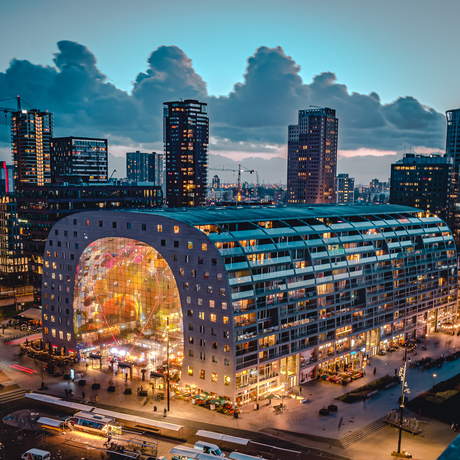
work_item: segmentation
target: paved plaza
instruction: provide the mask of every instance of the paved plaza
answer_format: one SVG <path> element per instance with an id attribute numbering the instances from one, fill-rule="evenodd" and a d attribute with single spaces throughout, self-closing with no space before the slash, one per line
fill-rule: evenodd
<path id="1" fill-rule="evenodd" d="M 393 375 L 403 363 L 404 351 L 400 351 L 382 356 L 373 357 L 364 377 L 345 386 L 326 382 L 312 381 L 302 386 L 302 396 L 308 398 L 309 402 L 301 405 L 298 399 L 284 398 L 286 409 L 280 412 L 274 412 L 273 405 L 268 405 L 267 401 L 260 401 L 259 410 L 254 410 L 253 404 L 242 407 L 239 419 L 196 406 L 186 401 L 171 399 L 171 409 L 166 421 L 199 428 L 206 424 L 218 431 L 262 432 L 277 438 L 306 446 L 325 449 L 352 458 L 366 458 L 366 452 L 378 445 L 382 446 L 381 457 L 375 455 L 371 458 L 387 458 L 389 446 L 396 449 L 397 437 L 396 430 L 383 424 L 380 419 L 389 411 L 397 407 L 401 389 L 400 385 L 381 392 L 370 400 L 349 404 L 343 403 L 334 399 L 339 396 L 387 374 Z M 85 394 L 84 401 L 94 405 L 97 396 L 97 405 L 106 406 L 123 411 L 134 410 L 154 418 L 163 419 L 164 401 L 155 401 L 150 397 L 147 403 L 136 395 L 136 389 L 144 383 L 139 380 L 126 380 L 112 375 L 107 368 L 101 370 L 78 364 L 75 372 L 84 372 L 87 383 L 84 388 L 58 377 L 44 376 L 48 389 L 45 393 L 65 398 L 65 389 L 72 388 L 74 393 L 73 399 L 81 403 L 83 390 Z M 417 418 L 422 422 L 423 437 L 403 434 L 403 446 L 417 458 L 436 458 L 455 437 L 455 433 L 447 425 L 427 419 L 417 414 Z M 19 345 L 7 346 L 2 344 L 2 370 L 20 387 L 38 392 L 41 381 L 39 373 L 29 374 L 10 368 L 10 362 L 34 369 L 35 361 L 30 358 L 18 356 Z M 413 398 L 432 387 L 435 373 L 437 383 L 460 373 L 460 361 L 444 362 L 443 367 L 425 371 L 408 368 L 407 379 L 410 390 L 409 398 Z M 418 345 L 417 354 L 412 353 L 408 355 L 413 361 L 426 356 L 438 357 L 460 349 L 460 337 L 437 333 L 427 339 L 427 351 Z M 338 411 L 328 416 L 319 416 L 319 410 L 330 404 L 337 405 Z M 110 393 L 106 390 L 111 380 L 116 385 L 116 393 Z M 101 390 L 92 390 L 90 385 L 95 382 L 101 383 Z M 133 389 L 133 395 L 125 395 L 124 390 L 127 386 Z M 6 337 L 19 331 L 8 329 L 4 331 Z"/>

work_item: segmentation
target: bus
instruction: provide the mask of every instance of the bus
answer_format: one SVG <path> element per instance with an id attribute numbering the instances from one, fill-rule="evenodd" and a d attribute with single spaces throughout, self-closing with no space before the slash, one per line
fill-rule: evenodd
<path id="1" fill-rule="evenodd" d="M 81 411 L 66 420 L 66 425 L 72 430 L 86 432 L 103 436 L 109 436 L 112 434 L 121 434 L 122 426 L 116 422 L 114 418 L 104 416 L 88 412 Z"/>

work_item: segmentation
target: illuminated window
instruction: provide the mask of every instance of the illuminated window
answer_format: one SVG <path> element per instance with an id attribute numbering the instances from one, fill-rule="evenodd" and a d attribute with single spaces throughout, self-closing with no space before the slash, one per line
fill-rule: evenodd
<path id="1" fill-rule="evenodd" d="M 218 379 L 217 373 L 212 373 L 211 376 L 211 382 L 213 383 L 217 383 L 217 379 Z"/>
<path id="2" fill-rule="evenodd" d="M 228 376 L 224 376 L 224 385 L 226 386 L 230 386 L 230 377 Z"/>
<path id="3" fill-rule="evenodd" d="M 55 322 L 55 317 L 53 314 L 51 317 L 51 322 Z"/>
<path id="4" fill-rule="evenodd" d="M 229 366 L 230 364 L 230 360 L 228 359 L 224 359 L 224 364 L 225 366 Z"/>
<path id="5" fill-rule="evenodd" d="M 185 270 L 182 268 L 180 268 L 179 271 L 180 275 L 183 275 L 181 276 L 185 275 Z"/>
<path id="6" fill-rule="evenodd" d="M 195 291 L 198 291 L 196 292 L 200 291 L 200 285 L 199 284 L 195 284 Z"/>
<path id="7" fill-rule="evenodd" d="M 162 225 L 157 225 L 157 230 L 158 232 L 162 232 Z"/>
<path id="8" fill-rule="evenodd" d="M 191 303 L 191 298 L 192 297 L 188 296 L 186 298 L 186 303 L 189 304 Z"/>
<path id="9" fill-rule="evenodd" d="M 189 344 L 193 344 L 194 342 L 194 338 L 193 337 L 189 337 Z"/>
<path id="10" fill-rule="evenodd" d="M 227 339 L 230 338 L 230 334 L 229 331 L 223 331 L 223 337 Z"/>
<path id="11" fill-rule="evenodd" d="M 63 340 L 63 331 L 59 331 L 59 339 Z"/>
<path id="12" fill-rule="evenodd" d="M 203 251 L 207 251 L 207 244 L 205 243 L 202 244 L 202 249 Z"/>
<path id="13" fill-rule="evenodd" d="M 207 289 L 207 293 L 213 294 L 212 293 L 213 291 L 212 286 L 208 286 Z"/>
<path id="14" fill-rule="evenodd" d="M 174 233 L 179 233 L 179 226 L 174 226 Z"/>
<path id="15" fill-rule="evenodd" d="M 216 314 L 211 314 L 210 316 L 211 322 L 216 322 Z"/>
<path id="16" fill-rule="evenodd" d="M 188 315 L 189 317 L 193 317 L 193 310 L 188 310 Z"/>
<path id="17" fill-rule="evenodd" d="M 52 334 L 52 338 L 53 336 L 55 339 L 56 335 L 56 330 L 54 329 L 51 330 Z"/>
<path id="18" fill-rule="evenodd" d="M 214 308 L 215 306 L 215 301 L 213 300 L 209 300 L 209 306 L 210 308 Z"/>
<path id="19" fill-rule="evenodd" d="M 89 226 L 90 225 L 90 221 L 88 220 L 86 220 L 86 226 Z"/>
<path id="20" fill-rule="evenodd" d="M 193 376 L 193 367 L 189 366 L 188 367 L 188 374 L 189 376 Z"/>
<path id="21" fill-rule="evenodd" d="M 199 319 L 203 320 L 205 319 L 205 315 L 204 312 L 199 312 Z"/>
<path id="22" fill-rule="evenodd" d="M 204 277 L 205 279 L 209 279 L 209 272 L 204 271 L 206 272 L 204 272 Z M 212 288 L 211 289 L 212 291 Z"/>
<path id="23" fill-rule="evenodd" d="M 228 318 L 229 317 L 225 316 L 223 318 L 223 324 L 228 324 Z"/>
<path id="24" fill-rule="evenodd" d="M 48 319 L 48 315 L 46 314 L 43 315 L 45 321 L 49 320 Z"/>
<path id="25" fill-rule="evenodd" d="M 222 279 L 223 278 L 221 273 L 219 273 L 216 275 L 217 281 L 221 281 Z"/>
<path id="26" fill-rule="evenodd" d="M 203 380 L 205 380 L 205 370 L 201 369 L 200 370 L 200 374 L 199 378 Z"/>
<path id="27" fill-rule="evenodd" d="M 220 295 L 226 296 L 225 295 L 225 288 L 220 288 L 219 291 Z"/>
<path id="28" fill-rule="evenodd" d="M 223 310 L 227 310 L 227 303 L 226 302 L 222 302 L 222 308 Z"/>
<path id="29" fill-rule="evenodd" d="M 212 361 L 213 363 L 217 363 L 218 361 L 216 356 L 212 355 Z"/>
<path id="30" fill-rule="evenodd" d="M 183 288 L 184 290 L 188 290 L 189 286 L 189 283 L 188 282 L 184 282 L 183 284 Z"/>
<path id="31" fill-rule="evenodd" d="M 44 334 L 47 335 L 48 335 L 48 327 L 45 327 L 44 330 Z"/>
<path id="32" fill-rule="evenodd" d="M 230 352 L 230 346 L 228 345 L 224 345 L 224 352 Z"/>
<path id="33" fill-rule="evenodd" d="M 202 298 L 198 298 L 197 300 L 197 304 L 200 306 L 203 305 L 203 300 Z"/>
<path id="34" fill-rule="evenodd" d="M 187 244 L 187 248 L 189 249 L 193 249 L 193 242 L 189 241 Z"/>
<path id="35" fill-rule="evenodd" d="M 69 341 L 71 341 L 71 334 L 69 333 L 67 333 L 67 341 L 71 342 Z"/>

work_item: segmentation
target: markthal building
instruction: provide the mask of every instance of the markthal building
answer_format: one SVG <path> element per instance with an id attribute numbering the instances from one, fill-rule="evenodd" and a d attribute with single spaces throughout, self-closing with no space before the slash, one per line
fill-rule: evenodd
<path id="1" fill-rule="evenodd" d="M 165 374 L 167 362 L 174 391 L 189 394 L 205 391 L 242 405 L 255 401 L 271 392 L 290 388 L 314 379 L 340 372 L 352 372 L 362 369 L 370 357 L 388 348 L 419 338 L 453 324 L 457 313 L 457 255 L 451 231 L 441 219 L 413 208 L 391 205 L 319 205 L 315 206 L 200 208 L 181 210 L 91 211 L 65 217 L 54 226 L 47 240 L 43 273 L 43 332 L 45 345 L 57 356 L 75 356 L 96 366 L 107 366 L 120 376 L 130 378 L 157 379 Z"/>

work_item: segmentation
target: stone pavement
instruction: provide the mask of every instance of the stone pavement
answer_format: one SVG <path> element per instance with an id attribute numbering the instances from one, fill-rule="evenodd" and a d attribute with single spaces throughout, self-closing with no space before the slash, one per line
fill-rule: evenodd
<path id="1" fill-rule="evenodd" d="M 236 429 L 252 432 L 262 432 L 285 439 L 287 435 L 300 444 L 323 448 L 330 445 L 336 453 L 343 452 L 340 440 L 353 434 L 360 438 L 359 433 L 374 434 L 369 439 L 373 439 L 380 427 L 369 428 L 386 413 L 397 406 L 401 390 L 400 386 L 384 391 L 369 401 L 347 404 L 334 399 L 340 395 L 350 391 L 386 374 L 394 375 L 395 371 L 402 365 L 403 350 L 383 356 L 373 357 L 370 366 L 366 368 L 366 376 L 345 386 L 324 382 L 313 381 L 303 385 L 302 396 L 309 398 L 308 404 L 300 404 L 298 400 L 285 398 L 286 410 L 274 413 L 272 407 L 261 401 L 259 410 L 255 411 L 252 404 L 244 407 L 238 419 L 195 406 L 188 402 L 172 399 L 167 421 L 188 426 L 201 423 L 212 424 L 217 431 Z M 85 400 L 92 404 L 97 396 L 99 405 L 113 406 L 113 410 L 134 410 L 163 419 L 162 415 L 165 402 L 151 402 L 142 406 L 143 398 L 136 396 L 136 388 L 142 384 L 140 380 L 126 381 L 121 378 L 115 378 L 116 393 L 108 393 L 107 388 L 113 376 L 108 370 L 90 369 L 78 364 L 75 372 L 86 372 L 87 387 L 78 387 L 77 383 L 72 383 L 59 378 L 45 376 L 45 381 L 49 388 L 46 393 L 65 398 L 65 388 L 73 387 L 74 399 L 82 401 L 82 391 L 85 391 Z M 408 368 L 407 377 L 411 398 L 433 387 L 433 373 L 437 374 L 436 383 L 460 373 L 460 361 L 445 362 L 442 367 L 423 372 L 417 369 Z M 22 373 L 9 368 L 5 363 L 9 360 L 30 368 L 34 368 L 34 361 L 28 357 L 17 358 L 18 346 L 10 347 L 2 345 L 2 368 L 21 388 L 38 390 L 41 380 L 41 376 Z M 428 350 L 422 351 L 419 343 L 416 356 L 412 353 L 408 355 L 411 359 L 416 360 L 426 356 L 437 357 L 460 349 L 460 337 L 453 337 L 440 333 L 436 333 L 427 338 Z M 338 412 L 325 417 L 319 416 L 318 410 L 332 403 L 338 406 Z M 100 390 L 91 390 L 91 384 L 96 381 L 102 385 Z M 133 395 L 123 395 L 126 385 L 133 389 Z M 442 425 L 449 433 L 454 439 L 455 435 L 446 425 Z M 152 411 L 156 404 L 158 412 Z M 394 429 L 387 427 L 382 432 Z M 342 417 L 342 424 L 339 429 L 339 422 Z M 374 377 L 373 367 L 377 369 Z"/>

